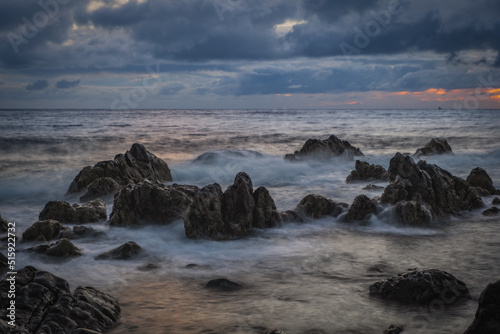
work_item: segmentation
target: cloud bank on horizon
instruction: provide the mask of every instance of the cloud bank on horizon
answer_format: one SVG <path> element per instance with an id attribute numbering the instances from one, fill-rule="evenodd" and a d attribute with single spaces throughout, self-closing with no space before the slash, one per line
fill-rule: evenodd
<path id="1" fill-rule="evenodd" d="M 9 0 L 2 3 L 0 15 L 0 97 L 3 108 L 264 108 L 384 108 L 500 108 L 500 2 L 493 0 L 445 0 L 438 2 L 427 0 L 247 0 Z"/>

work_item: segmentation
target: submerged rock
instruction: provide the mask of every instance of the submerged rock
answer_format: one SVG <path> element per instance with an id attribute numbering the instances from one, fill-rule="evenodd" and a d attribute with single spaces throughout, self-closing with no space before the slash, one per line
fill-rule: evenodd
<path id="1" fill-rule="evenodd" d="M 88 190 L 84 197 L 87 198 L 92 198 L 96 192 L 100 196 L 105 195 L 108 189 L 111 194 L 118 189 L 109 179 L 113 180 L 120 186 L 135 184 L 148 180 L 154 183 L 166 181 L 172 181 L 170 170 L 167 164 L 152 153 L 146 150 L 144 146 L 136 143 L 132 145 L 131 149 L 124 154 L 117 154 L 113 160 L 98 162 L 93 168 L 89 166 L 82 169 L 72 182 L 67 193 L 77 193 L 86 189 Z M 110 178 L 108 179 L 93 182 L 102 178 Z M 93 183 L 93 187 L 88 187 Z"/>
<path id="2" fill-rule="evenodd" d="M 67 202 L 63 201 L 49 201 L 39 215 L 39 220 L 54 220 L 65 223 L 81 223 L 79 224 L 98 222 L 107 218 L 106 205 L 102 200 L 99 199 L 91 201 L 83 205 L 75 204 L 71 205 Z"/>
<path id="3" fill-rule="evenodd" d="M 486 190 L 487 194 L 484 196 L 491 195 L 500 194 L 500 191 L 496 189 L 493 185 L 493 181 L 492 180 L 485 170 L 480 167 L 476 167 L 470 172 L 466 179 L 467 184 L 471 187 L 477 187 Z"/>
<path id="4" fill-rule="evenodd" d="M 300 151 L 297 151 L 293 154 L 289 154 L 285 155 L 285 159 L 291 161 L 297 161 L 311 159 L 319 160 L 330 159 L 338 156 L 353 160 L 355 156 L 364 156 L 360 149 L 352 146 L 349 142 L 340 139 L 332 135 L 327 140 L 311 139 L 307 140 Z"/>
<path id="5" fill-rule="evenodd" d="M 441 300 L 447 304 L 452 304 L 461 298 L 470 298 L 470 294 L 465 284 L 457 279 L 452 275 L 446 272 L 434 269 L 420 271 L 416 269 L 411 269 L 405 272 L 401 273 L 397 276 L 370 285 L 369 289 L 370 295 L 378 298 L 395 300 L 406 303 L 411 303 L 422 304 L 429 303 L 434 300 Z"/>
<path id="6" fill-rule="evenodd" d="M 494 206 L 482 212 L 482 215 L 488 216 L 492 216 L 499 215 L 500 213 L 500 209 L 498 207 Z"/>
<path id="7" fill-rule="evenodd" d="M 126 260 L 131 258 L 137 255 L 142 252 L 142 248 L 136 242 L 130 241 L 118 247 L 105 252 L 95 257 L 96 260 L 110 259 L 119 260 Z"/>
<path id="8" fill-rule="evenodd" d="M 69 240 L 65 238 L 62 238 L 55 243 L 48 245 L 41 245 L 30 248 L 27 250 L 30 251 L 40 253 L 51 256 L 61 257 L 65 257 L 81 256 L 82 254 L 81 250 L 77 247 Z"/>
<path id="9" fill-rule="evenodd" d="M 222 279 L 216 279 L 212 280 L 205 284 L 204 288 L 207 289 L 221 291 L 235 291 L 243 288 L 244 287 L 240 284 L 236 283 L 226 279 L 220 278 Z"/>
<path id="10" fill-rule="evenodd" d="M 74 226 L 72 230 L 67 231 L 63 231 L 60 236 L 63 238 L 72 239 L 80 239 L 90 237 L 101 237 L 106 235 L 104 232 L 100 231 L 88 226 Z"/>
<path id="11" fill-rule="evenodd" d="M 418 157 L 430 155 L 451 154 L 453 153 L 451 148 L 446 139 L 442 138 L 433 138 L 428 144 L 421 148 L 417 149 L 416 153 L 413 156 Z"/>
<path id="12" fill-rule="evenodd" d="M 404 328 L 401 326 L 396 325 L 392 324 L 388 329 L 384 331 L 384 334 L 399 334 L 403 332 Z"/>
<path id="13" fill-rule="evenodd" d="M 464 334 L 500 334 L 500 279 L 494 283 L 489 284 L 482 292 L 479 299 L 478 309 L 477 310 L 473 321 Z"/>
<path id="14" fill-rule="evenodd" d="M 390 165 L 388 170 L 391 182 L 385 189 L 381 197 L 381 202 L 387 204 L 396 204 L 401 201 L 412 202 L 417 202 L 426 205 L 432 209 L 432 215 L 441 216 L 449 214 L 457 214 L 461 211 L 477 209 L 484 206 L 482 201 L 463 179 L 457 177 L 435 165 L 429 164 L 422 160 L 417 163 L 410 157 L 398 153 L 390 160 Z M 396 211 L 407 214 L 410 209 L 415 209 L 423 213 L 417 206 L 413 205 L 404 210 Z M 403 223 L 405 222 L 405 216 L 397 216 L 398 220 Z"/>
<path id="15" fill-rule="evenodd" d="M 264 334 L 287 334 L 283 331 L 278 329 L 269 329 L 271 330 L 267 330 Z"/>
<path id="16" fill-rule="evenodd" d="M 67 233 L 72 230 L 70 228 L 65 226 L 59 222 L 55 220 L 43 220 L 35 223 L 25 231 L 22 235 L 22 239 L 25 241 L 49 241 L 54 239 L 58 239 L 62 234 Z"/>
<path id="17" fill-rule="evenodd" d="M 197 192 L 197 187 L 183 186 L 178 185 L 166 186 L 152 183 L 147 180 L 139 184 L 127 186 L 123 188 L 115 196 L 113 208 L 110 218 L 110 226 L 118 226 L 122 227 L 143 224 L 155 224 L 164 225 L 169 224 L 183 217 L 185 211 L 192 202 L 194 194 Z"/>
<path id="18" fill-rule="evenodd" d="M 314 194 L 310 194 L 305 197 L 300 201 L 295 210 L 299 216 L 305 217 L 309 217 L 317 219 L 327 216 L 337 217 L 349 206 L 344 203 L 337 203 L 332 200 L 322 196 Z"/>
<path id="19" fill-rule="evenodd" d="M 363 188 L 363 190 L 374 191 L 382 190 L 386 188 L 384 187 L 372 184 L 369 184 Z"/>
<path id="20" fill-rule="evenodd" d="M 377 210 L 376 204 L 365 195 L 358 195 L 354 200 L 347 213 L 342 219 L 346 222 L 353 222 L 355 221 L 366 222 L 371 214 L 376 214 Z"/>
<path id="21" fill-rule="evenodd" d="M 346 182 L 350 183 L 358 181 L 373 180 L 381 180 L 385 181 L 389 180 L 389 176 L 387 170 L 383 167 L 379 165 L 370 164 L 367 162 L 356 160 L 355 165 L 355 170 L 351 171 L 351 174 L 346 178 Z"/>
<path id="22" fill-rule="evenodd" d="M 120 317 L 121 311 L 117 300 L 111 296 L 91 287 L 78 287 L 72 295 L 67 281 L 50 273 L 29 266 L 17 271 L 16 280 L 16 313 L 15 328 L 9 327 L 6 321 L 0 321 L 0 332 L 18 334 L 41 333 L 73 333 L 77 330 L 84 331 L 94 331 L 100 333 L 113 326 Z M 6 276 L 0 283 L 0 319 L 6 319 L 10 300 L 8 296 L 10 284 Z"/>
<path id="23" fill-rule="evenodd" d="M 288 211 L 280 212 L 279 211 L 280 218 L 283 223 L 287 223 L 291 222 L 300 223 L 305 222 L 295 210 L 286 210 Z"/>

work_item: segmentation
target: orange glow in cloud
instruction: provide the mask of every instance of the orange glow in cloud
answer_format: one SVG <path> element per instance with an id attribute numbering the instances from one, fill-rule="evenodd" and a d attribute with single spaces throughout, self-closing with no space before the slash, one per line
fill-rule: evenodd
<path id="1" fill-rule="evenodd" d="M 500 93 L 500 88 L 498 89 L 492 89 L 485 91 L 489 94 Z M 496 98 L 495 96 L 494 98 Z"/>
<path id="2" fill-rule="evenodd" d="M 359 103 L 355 101 L 351 101 L 349 102 L 344 103 L 350 105 L 358 104 Z"/>

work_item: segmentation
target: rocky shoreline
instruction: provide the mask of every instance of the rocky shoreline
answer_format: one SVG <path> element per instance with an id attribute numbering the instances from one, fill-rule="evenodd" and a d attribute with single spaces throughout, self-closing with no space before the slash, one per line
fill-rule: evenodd
<path id="1" fill-rule="evenodd" d="M 372 217 L 383 218 L 382 213 L 389 210 L 395 225 L 424 227 L 436 225 L 448 217 L 485 207 L 481 197 L 500 194 L 485 170 L 479 167 L 473 169 L 465 181 L 440 167 L 418 159 L 433 154 L 452 154 L 451 148 L 445 139 L 435 138 L 412 156 L 398 153 L 390 161 L 388 169 L 359 160 L 355 161 L 355 169 L 346 178 L 346 182 L 389 182 L 379 197 L 370 198 L 363 194 L 358 195 L 350 205 L 315 194 L 309 194 L 300 201 L 293 210 L 279 211 L 267 187 L 260 186 L 255 190 L 250 175 L 242 171 L 235 176 L 233 183 L 225 191 L 216 183 L 199 188 L 193 185 L 164 184 L 173 181 L 168 165 L 140 144 L 134 144 L 129 151 L 81 170 L 69 186 L 68 194 L 78 194 L 83 204 L 55 201 L 48 202 L 39 215 L 39 220 L 22 233 L 22 241 L 43 242 L 25 250 L 63 258 L 82 255 L 82 250 L 76 245 L 81 238 L 105 236 L 87 224 L 107 222 L 112 229 L 146 225 L 167 225 L 183 219 L 186 238 L 224 241 L 250 237 L 255 229 L 275 228 L 288 223 L 306 224 L 325 217 L 333 217 L 343 224 L 369 225 Z M 112 326 L 120 317 L 119 300 L 96 289 L 78 287 L 72 295 L 66 281 L 49 273 L 27 266 L 19 271 L 15 289 L 19 315 L 16 329 L 11 333 L 99 333 Z M 392 278 L 372 284 L 367 293 L 376 298 L 393 299 L 403 303 L 428 303 L 434 300 L 457 300 L 470 297 L 467 286 L 452 275 L 435 269 L 427 270 L 411 269 Z M 315 159 L 325 160 L 341 158 L 365 157 L 359 149 L 333 135 L 326 140 L 309 139 L 301 150 L 285 156 L 285 160 L 295 163 Z M 498 296 L 499 281 L 487 286 L 481 296 L 475 319 L 465 334 L 486 333 L 500 333 L 500 319 L 497 311 L 500 307 Z M 125 260 L 142 255 L 142 247 L 131 240 L 118 247 L 96 256 L 95 260 Z M 215 292 L 245 289 L 243 285 L 220 278 L 206 283 L 205 287 Z M 9 282 L 6 276 L 0 284 L 1 290 L 0 330 L 6 331 L 8 318 L 6 293 Z M 499 199 L 494 198 L 492 207 L 483 211 L 483 215 L 499 215 Z M 401 333 L 404 326 L 391 325 L 385 333 Z M 6 258 L 0 251 L 0 269 L 6 269 Z M 113 203 L 113 208 L 108 220 L 105 203 Z M 0 217 L 0 231 L 6 231 L 7 221 Z M 285 333 L 275 328 L 265 333 Z M 83 224 L 70 228 L 63 224 Z"/>

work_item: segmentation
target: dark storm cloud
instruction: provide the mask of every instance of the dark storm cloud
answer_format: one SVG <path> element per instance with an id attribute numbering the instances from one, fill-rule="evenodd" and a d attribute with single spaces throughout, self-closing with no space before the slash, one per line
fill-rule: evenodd
<path id="1" fill-rule="evenodd" d="M 66 80 L 62 79 L 64 80 L 61 80 L 56 83 L 56 87 L 60 89 L 66 89 L 73 88 L 79 85 L 80 81 L 81 80 L 70 81 Z"/>
<path id="2" fill-rule="evenodd" d="M 35 90 L 42 90 L 46 89 L 49 85 L 47 80 L 38 80 L 33 83 L 26 86 L 26 90 L 32 91 Z"/>

